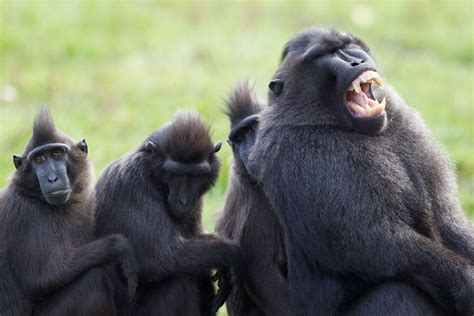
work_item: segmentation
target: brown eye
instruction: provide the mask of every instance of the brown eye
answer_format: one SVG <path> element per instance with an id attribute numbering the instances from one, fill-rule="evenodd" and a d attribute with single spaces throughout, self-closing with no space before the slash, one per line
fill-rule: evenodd
<path id="1" fill-rule="evenodd" d="M 60 152 L 53 152 L 52 155 L 51 155 L 54 160 L 58 160 L 59 159 L 62 157 L 62 153 Z"/>
<path id="2" fill-rule="evenodd" d="M 45 161 L 45 157 L 43 155 L 39 155 L 35 157 L 34 161 L 39 164 L 43 163 Z"/>

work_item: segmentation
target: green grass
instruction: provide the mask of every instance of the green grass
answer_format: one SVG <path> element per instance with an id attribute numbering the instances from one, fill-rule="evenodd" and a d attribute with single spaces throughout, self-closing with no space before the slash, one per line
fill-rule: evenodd
<path id="1" fill-rule="evenodd" d="M 435 136 L 452 155 L 458 169 L 460 192 L 464 209 L 470 216 L 474 217 L 473 86 L 473 1 L 422 2 L 356 1 L 344 2 L 324 1 L 298 2 L 200 2 L 64 1 L 0 1 L 0 100 L 5 97 L 5 85 L 14 86 L 18 97 L 12 101 L 0 101 L 0 186 L 5 186 L 13 167 L 10 155 L 21 152 L 31 133 L 31 122 L 40 104 L 49 104 L 59 128 L 76 138 L 86 137 L 97 177 L 106 165 L 135 146 L 153 130 L 171 119 L 178 108 L 195 108 L 211 124 L 214 140 L 224 140 L 228 132 L 228 123 L 221 110 L 224 98 L 230 87 L 239 79 L 245 77 L 255 80 L 257 89 L 263 96 L 269 79 L 276 68 L 282 46 L 294 32 L 310 26 L 334 27 L 355 33 L 365 40 L 373 50 L 386 79 L 426 120 Z M 230 150 L 224 145 L 220 155 L 224 163 L 218 183 L 206 199 L 205 223 L 208 230 L 212 230 L 216 212 L 222 207 L 228 177 Z"/>

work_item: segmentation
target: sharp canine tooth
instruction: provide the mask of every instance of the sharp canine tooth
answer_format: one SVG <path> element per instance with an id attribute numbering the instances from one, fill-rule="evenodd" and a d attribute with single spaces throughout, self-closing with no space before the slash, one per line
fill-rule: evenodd
<path id="1" fill-rule="evenodd" d="M 378 87 L 383 88 L 384 86 L 382 79 L 380 77 L 377 72 L 368 70 L 370 71 L 366 71 L 359 75 L 359 77 L 355 80 L 358 80 L 360 86 L 360 83 L 370 83 L 374 81 L 377 85 Z"/>
<path id="2" fill-rule="evenodd" d="M 358 77 L 357 79 L 353 81 L 352 85 L 355 91 L 359 94 L 363 91 L 361 90 L 360 85 L 360 81 Z"/>
<path id="3" fill-rule="evenodd" d="M 376 76 L 378 77 L 375 77 L 373 78 L 376 83 L 378 86 L 378 87 L 383 88 L 384 86 L 383 82 L 380 77 Z"/>

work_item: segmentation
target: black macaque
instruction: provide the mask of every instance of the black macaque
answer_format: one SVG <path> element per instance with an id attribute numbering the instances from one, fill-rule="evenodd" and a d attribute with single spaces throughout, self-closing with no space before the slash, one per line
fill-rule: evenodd
<path id="1" fill-rule="evenodd" d="M 57 130 L 47 108 L 43 108 L 34 122 L 33 134 L 22 155 L 12 157 L 16 169 L 7 188 L 0 192 L 0 315 L 114 315 L 113 286 L 103 266 L 114 261 L 119 262 L 128 281 L 129 295 L 133 296 L 136 285 L 137 271 L 138 267 L 130 243 L 121 235 L 110 235 L 98 240 L 93 240 L 93 230 L 94 194 L 90 187 L 91 169 L 87 156 L 87 145 L 85 140 L 75 142 L 68 136 Z"/>
<path id="2" fill-rule="evenodd" d="M 289 293 L 293 308 L 292 315 L 332 315 L 339 314 L 362 315 L 418 315 L 453 314 L 470 315 L 474 314 L 474 231 L 464 216 L 459 202 L 455 175 L 451 162 L 433 139 L 423 121 L 390 87 L 385 87 L 367 46 L 358 38 L 336 30 L 310 29 L 297 34 L 288 42 L 283 52 L 282 61 L 269 86 L 268 106 L 261 112 L 255 142 L 244 162 L 250 175 L 263 190 L 283 229 L 287 259 Z"/>
<path id="3" fill-rule="evenodd" d="M 247 267 L 247 271 L 243 281 L 247 294 L 239 304 L 241 315 L 291 315 L 293 309 L 289 303 L 288 288 L 286 276 L 286 260 L 283 231 L 261 188 L 249 175 L 245 164 L 248 160 L 248 156 L 255 142 L 259 116 L 265 105 L 256 98 L 248 82 L 242 82 L 233 91 L 227 101 L 227 114 L 231 122 L 231 130 L 228 141 L 233 151 L 233 165 L 224 207 L 216 226 L 216 231 L 221 235 L 238 242 L 243 251 Z M 227 301 L 227 308 L 229 315 L 239 315 L 234 306 L 237 299 L 232 294 Z"/>
<path id="4" fill-rule="evenodd" d="M 113 163 L 105 170 L 96 187 L 97 205 L 97 235 L 120 233 L 128 237 L 134 246 L 139 266 L 139 279 L 135 303 L 120 309 L 134 315 L 213 315 L 224 302 L 232 289 L 232 283 L 239 284 L 243 267 L 243 256 L 239 247 L 233 243 L 211 234 L 204 234 L 201 223 L 202 197 L 214 184 L 217 179 L 220 163 L 215 153 L 221 149 L 221 143 L 213 145 L 208 131 L 197 114 L 186 112 L 179 112 L 171 124 L 166 125 L 152 133 L 138 148 Z M 214 279 L 218 278 L 220 288 L 215 296 L 210 272 L 213 268 L 218 269 Z"/>

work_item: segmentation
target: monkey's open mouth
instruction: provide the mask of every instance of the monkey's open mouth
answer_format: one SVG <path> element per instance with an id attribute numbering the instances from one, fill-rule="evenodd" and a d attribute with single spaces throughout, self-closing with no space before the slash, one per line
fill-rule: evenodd
<path id="1" fill-rule="evenodd" d="M 383 88 L 383 82 L 379 75 L 375 71 L 367 70 L 362 73 L 355 79 L 352 82 L 346 90 L 345 98 L 348 109 L 355 117 L 369 117 L 376 116 L 385 111 L 385 96 L 380 103 L 376 100 L 372 93 L 371 83 L 375 83 L 379 88 Z"/>

